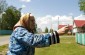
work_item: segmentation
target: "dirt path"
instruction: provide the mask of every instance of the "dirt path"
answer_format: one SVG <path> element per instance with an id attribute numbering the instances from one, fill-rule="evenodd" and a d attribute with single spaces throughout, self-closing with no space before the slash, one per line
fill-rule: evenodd
<path id="1" fill-rule="evenodd" d="M 3 45 L 10 43 L 9 42 L 10 35 L 6 35 L 4 36 L 0 36 L 0 46 Z"/>

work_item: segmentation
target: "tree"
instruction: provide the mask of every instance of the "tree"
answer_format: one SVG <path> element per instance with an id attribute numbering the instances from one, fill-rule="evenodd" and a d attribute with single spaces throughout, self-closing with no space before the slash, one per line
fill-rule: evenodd
<path id="1" fill-rule="evenodd" d="M 34 34 L 35 33 L 37 33 L 37 24 L 35 24 Z"/>
<path id="2" fill-rule="evenodd" d="M 0 0 L 0 15 L 2 13 L 6 10 L 7 6 L 6 0 Z"/>
<path id="3" fill-rule="evenodd" d="M 48 28 L 46 27 L 45 29 L 45 33 L 48 33 Z"/>
<path id="4" fill-rule="evenodd" d="M 1 25 L 3 25 L 2 29 L 11 30 L 13 29 L 13 27 L 18 21 L 20 19 L 21 13 L 19 9 L 16 9 L 16 7 L 10 6 L 10 8 L 9 6 L 5 12 L 5 15 L 4 13 L 2 17 L 3 19 L 2 20 L 3 24 Z"/>
<path id="5" fill-rule="evenodd" d="M 53 29 L 50 29 L 50 33 L 54 32 L 53 31 Z"/>
<path id="6" fill-rule="evenodd" d="M 82 32 L 84 32 L 85 34 L 85 25 L 83 25 L 82 28 Z"/>
<path id="7" fill-rule="evenodd" d="M 83 11 L 85 16 L 85 0 L 79 0 L 79 3 L 80 11 Z"/>
<path id="8" fill-rule="evenodd" d="M 6 0 L 0 0 L 0 31 L 2 28 L 2 15 L 5 10 L 6 10 L 7 6 Z"/>

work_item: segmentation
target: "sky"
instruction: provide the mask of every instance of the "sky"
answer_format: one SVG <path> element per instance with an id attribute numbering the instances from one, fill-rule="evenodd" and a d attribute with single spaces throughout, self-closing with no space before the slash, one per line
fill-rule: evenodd
<path id="1" fill-rule="evenodd" d="M 85 16 L 81 14 L 83 14 L 83 12 L 81 12 L 79 6 L 78 1 L 80 0 L 6 0 L 8 5 L 8 6 L 12 5 L 16 7 L 17 9 L 22 8 L 21 12 L 22 14 L 22 15 L 26 13 L 32 13 L 35 17 L 38 28 L 41 28 L 43 31 L 47 26 L 50 30 L 51 26 L 54 30 L 57 30 L 58 24 L 59 21 L 59 24 L 64 24 L 68 25 L 68 24 L 72 25 L 73 18 L 74 19 L 81 19 L 85 20 Z"/>

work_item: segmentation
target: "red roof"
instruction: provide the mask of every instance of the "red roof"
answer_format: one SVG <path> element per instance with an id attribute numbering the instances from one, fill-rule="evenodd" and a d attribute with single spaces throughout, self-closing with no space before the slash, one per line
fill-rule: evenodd
<path id="1" fill-rule="evenodd" d="M 85 20 L 74 20 L 74 22 L 76 26 L 77 27 L 81 27 L 85 25 Z"/>
<path id="2" fill-rule="evenodd" d="M 58 28 L 59 29 L 65 26 L 68 26 L 66 25 L 59 25 Z M 72 30 L 72 25 L 69 25 L 69 29 Z"/>
<path id="3" fill-rule="evenodd" d="M 59 29 L 67 25 L 59 25 L 58 28 Z"/>

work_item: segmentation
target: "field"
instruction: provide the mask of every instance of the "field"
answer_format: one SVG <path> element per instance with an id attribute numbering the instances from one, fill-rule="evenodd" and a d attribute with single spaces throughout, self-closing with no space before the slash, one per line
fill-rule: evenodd
<path id="1" fill-rule="evenodd" d="M 51 45 L 50 47 L 42 48 L 37 48 L 36 51 L 35 55 L 85 55 L 85 46 L 75 43 L 75 39 L 74 36 L 68 36 L 70 37 L 66 36 L 61 36 L 61 43 L 59 44 Z"/>
<path id="2" fill-rule="evenodd" d="M 35 53 L 35 55 L 85 55 L 85 46 L 75 43 L 75 37 L 73 36 L 60 36 L 61 43 L 52 45 L 49 47 L 40 48 L 36 48 Z M 5 54 L 6 52 L 8 48 L 7 49 L 8 45 L 3 45 L 5 46 L 0 46 L 0 54 L 6 55 Z"/>

